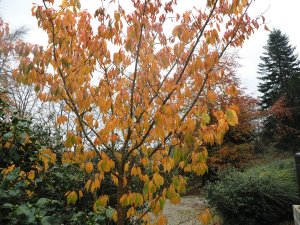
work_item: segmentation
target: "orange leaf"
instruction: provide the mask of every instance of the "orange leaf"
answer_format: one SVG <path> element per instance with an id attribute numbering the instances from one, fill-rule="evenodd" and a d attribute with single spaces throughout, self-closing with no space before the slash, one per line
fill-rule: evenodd
<path id="1" fill-rule="evenodd" d="M 157 221 L 157 223 L 155 224 L 160 225 L 166 225 L 167 223 L 167 218 L 163 215 L 161 215 Z"/>
<path id="2" fill-rule="evenodd" d="M 87 173 L 91 173 L 93 170 L 93 163 L 92 162 L 88 162 L 87 164 L 86 162 L 85 169 Z"/>

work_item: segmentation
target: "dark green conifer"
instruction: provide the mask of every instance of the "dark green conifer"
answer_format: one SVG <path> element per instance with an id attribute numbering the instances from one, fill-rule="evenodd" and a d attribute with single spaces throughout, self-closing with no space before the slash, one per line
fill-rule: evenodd
<path id="1" fill-rule="evenodd" d="M 260 98 L 261 102 L 260 104 L 262 109 L 270 109 L 278 101 L 282 99 L 286 108 L 290 110 L 291 116 L 289 117 L 282 117 L 278 119 L 272 116 L 266 118 L 264 126 L 264 136 L 269 138 L 270 142 L 276 142 L 278 147 L 295 148 L 300 144 L 300 126 L 299 122 L 300 116 L 300 103 L 299 99 L 300 89 L 300 63 L 294 47 L 289 43 L 289 38 L 278 29 L 275 29 L 270 32 L 266 47 L 264 47 L 265 51 L 261 57 L 261 62 L 258 67 L 259 67 L 260 81 L 258 89 L 262 94 Z"/>

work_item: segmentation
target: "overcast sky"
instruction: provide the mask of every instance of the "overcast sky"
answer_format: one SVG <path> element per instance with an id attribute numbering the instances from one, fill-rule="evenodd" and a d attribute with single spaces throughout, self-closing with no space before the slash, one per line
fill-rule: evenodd
<path id="1" fill-rule="evenodd" d="M 296 46 L 298 54 L 300 51 L 300 31 L 299 27 L 300 19 L 300 15 L 299 11 L 300 7 L 300 0 L 255 0 L 250 11 L 250 15 L 255 16 L 265 12 L 265 16 L 269 29 L 276 28 L 280 29 L 289 36 L 291 45 Z M 263 47 L 266 43 L 268 36 L 268 32 L 263 29 L 260 29 L 248 40 L 239 52 L 241 59 L 240 63 L 241 67 L 238 72 L 238 74 L 242 81 L 242 85 L 247 88 L 247 92 L 255 96 L 259 95 L 257 88 L 258 80 L 256 79 L 257 75 L 257 66 L 260 61 L 259 57 L 263 54 Z M 31 16 L 32 0 L 1 0 L 0 7 L 0 13 L 4 20 L 9 23 L 12 28 L 16 28 L 23 25 L 29 27 L 29 33 L 26 37 L 26 40 L 38 44 L 44 44 L 47 42 L 47 38 L 44 32 L 39 30 L 37 27 L 35 18 Z M 100 5 L 100 0 L 81 0 L 83 8 L 94 9 Z M 184 4 L 190 2 L 195 4 L 196 0 L 182 0 Z M 197 0 L 201 2 L 205 0 Z"/>

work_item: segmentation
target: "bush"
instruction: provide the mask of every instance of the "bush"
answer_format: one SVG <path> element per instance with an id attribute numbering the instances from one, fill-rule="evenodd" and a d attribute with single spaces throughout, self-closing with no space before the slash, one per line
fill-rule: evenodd
<path id="1" fill-rule="evenodd" d="M 217 172 L 221 170 L 228 169 L 229 167 L 233 167 L 239 169 L 243 169 L 248 162 L 253 159 L 254 150 L 254 146 L 253 145 L 249 143 L 245 143 L 236 145 L 231 143 L 232 144 L 226 144 L 220 147 L 217 151 L 213 151 L 210 156 L 208 160 L 208 166 L 213 172 Z"/>
<path id="2" fill-rule="evenodd" d="M 91 193 L 84 193 L 76 203 L 72 205 L 67 203 L 66 193 L 71 190 L 80 190 L 84 185 L 89 175 L 84 173 L 79 164 L 73 163 L 62 163 L 60 152 L 64 151 L 62 143 L 56 136 L 51 136 L 43 127 L 37 126 L 30 120 L 19 118 L 18 113 L 14 111 L 5 103 L 0 99 L 0 224 L 49 225 L 63 224 L 70 225 L 88 224 L 86 225 L 103 224 L 112 224 L 108 218 L 112 214 L 113 210 L 109 208 L 100 212 L 93 212 L 92 207 L 94 202 L 94 198 Z M 49 147 L 58 153 L 54 154 Z"/>
<path id="3" fill-rule="evenodd" d="M 214 205 L 222 214 L 224 218 L 225 224 L 232 224 L 236 225 L 240 224 L 257 225 L 263 225 L 272 224 L 289 218 L 292 214 L 292 204 L 295 204 L 299 202 L 295 172 L 295 167 L 293 159 L 286 159 L 260 166 L 256 166 L 249 168 L 242 173 L 232 169 L 225 172 L 221 173 L 217 182 L 208 184 L 206 188 L 206 194 L 210 204 Z"/>

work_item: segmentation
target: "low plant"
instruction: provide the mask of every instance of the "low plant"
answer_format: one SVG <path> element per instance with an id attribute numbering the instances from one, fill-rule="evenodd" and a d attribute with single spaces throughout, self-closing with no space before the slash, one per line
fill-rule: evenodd
<path id="1" fill-rule="evenodd" d="M 53 225 L 60 224 L 73 225 L 88 224 L 86 225 L 105 224 L 112 224 L 108 218 L 112 216 L 113 210 L 109 208 L 105 210 L 100 207 L 93 211 L 94 198 L 91 193 L 80 194 L 79 190 L 84 184 L 88 177 L 78 163 L 62 163 L 60 151 L 62 150 L 62 145 L 60 140 L 53 139 L 53 136 L 45 136 L 44 130 L 35 126 L 32 121 L 19 117 L 17 112 L 13 111 L 0 97 L 0 224 Z M 71 189 L 78 191 L 76 197 L 81 199 L 72 205 L 65 194 Z M 55 154 L 48 148 L 50 143 L 59 143 L 50 147 L 58 153 Z"/>
<path id="2" fill-rule="evenodd" d="M 234 224 L 261 225 L 274 224 L 277 222 L 287 219 L 292 216 L 292 205 L 299 203 L 295 171 L 295 167 L 293 159 L 285 159 L 263 165 L 257 165 L 247 169 L 243 172 L 240 172 L 234 169 L 230 169 L 219 174 L 219 181 L 206 185 L 206 194 L 210 204 L 214 205 L 222 214 L 224 218 L 225 224 Z"/>

